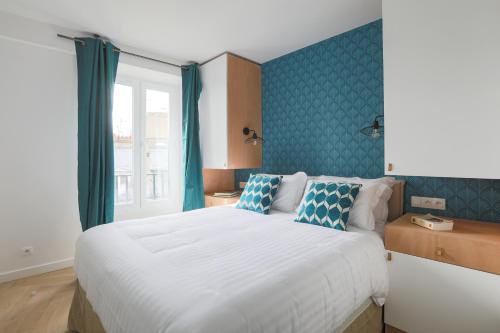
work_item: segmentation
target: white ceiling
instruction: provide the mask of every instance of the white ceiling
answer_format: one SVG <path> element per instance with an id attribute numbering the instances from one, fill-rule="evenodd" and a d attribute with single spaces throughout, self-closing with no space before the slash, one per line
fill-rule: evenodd
<path id="1" fill-rule="evenodd" d="M 201 62 L 225 51 L 230 51 L 261 63 L 381 18 L 381 0 L 141 0 L 0 0 L 0 9 L 9 12 L 79 31 L 97 33 L 112 40 L 118 45 L 123 44 L 176 59 L 180 62 L 194 61 Z"/>

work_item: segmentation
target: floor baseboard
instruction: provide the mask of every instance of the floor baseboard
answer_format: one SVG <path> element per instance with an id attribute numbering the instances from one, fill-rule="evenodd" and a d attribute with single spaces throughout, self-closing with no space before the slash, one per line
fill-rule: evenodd
<path id="1" fill-rule="evenodd" d="M 34 266 L 30 266 L 25 268 L 0 273 L 0 283 L 27 277 L 57 270 L 73 266 L 74 258 L 68 258 L 43 264 Z"/>

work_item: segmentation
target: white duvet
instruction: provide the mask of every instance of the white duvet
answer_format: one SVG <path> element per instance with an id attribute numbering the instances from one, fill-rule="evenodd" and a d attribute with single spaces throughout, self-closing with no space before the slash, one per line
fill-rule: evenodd
<path id="1" fill-rule="evenodd" d="M 381 306 L 388 290 L 388 280 L 382 240 L 375 232 L 343 232 L 323 227 L 293 222 L 294 214 L 272 214 L 267 216 L 226 206 L 152 218 L 114 223 L 93 228 L 82 234 L 76 245 L 75 270 L 81 286 L 87 293 L 87 297 L 108 333 L 121 332 L 333 332 L 370 296 Z"/>

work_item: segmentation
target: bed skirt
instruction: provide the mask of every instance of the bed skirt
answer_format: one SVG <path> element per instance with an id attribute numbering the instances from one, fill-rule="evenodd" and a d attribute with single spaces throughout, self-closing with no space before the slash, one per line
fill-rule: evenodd
<path id="1" fill-rule="evenodd" d="M 80 285 L 78 279 L 76 282 L 76 286 L 69 314 L 68 323 L 68 330 L 72 332 L 87 333 L 105 333 L 105 331 L 98 316 L 94 311 L 91 305 L 87 299 L 85 290 Z"/>
<path id="2" fill-rule="evenodd" d="M 69 314 L 68 323 L 68 328 L 70 332 L 87 333 L 106 333 L 97 314 L 94 311 L 91 305 L 87 299 L 85 289 L 84 291 L 77 280 L 75 291 Z M 373 302 L 343 330 L 343 333 L 380 333 L 383 331 L 382 312 L 382 308 L 377 306 Z"/>

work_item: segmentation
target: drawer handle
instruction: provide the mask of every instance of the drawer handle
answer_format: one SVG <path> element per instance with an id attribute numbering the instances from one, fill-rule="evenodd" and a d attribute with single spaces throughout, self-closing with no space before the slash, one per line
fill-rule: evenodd
<path id="1" fill-rule="evenodd" d="M 443 256 L 445 251 L 444 252 L 444 248 L 439 247 L 437 248 L 436 249 L 436 255 L 439 256 Z"/>

